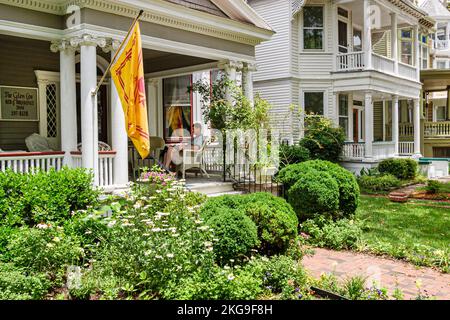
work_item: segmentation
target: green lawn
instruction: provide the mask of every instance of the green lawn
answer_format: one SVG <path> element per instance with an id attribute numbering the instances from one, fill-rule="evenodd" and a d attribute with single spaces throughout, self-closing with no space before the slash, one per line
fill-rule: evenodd
<path id="1" fill-rule="evenodd" d="M 386 254 L 398 258 L 406 259 L 419 265 L 435 266 L 445 272 L 449 272 L 450 234 L 450 204 L 445 208 L 436 206 L 446 206 L 442 203 L 438 204 L 430 202 L 415 202 L 404 204 L 393 203 L 386 198 L 379 198 L 363 196 L 356 216 L 362 221 L 363 233 L 363 239 L 360 249 L 381 254 Z"/>

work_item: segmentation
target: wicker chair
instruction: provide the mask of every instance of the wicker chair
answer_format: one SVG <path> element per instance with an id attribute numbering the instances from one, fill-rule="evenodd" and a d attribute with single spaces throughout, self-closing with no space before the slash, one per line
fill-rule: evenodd
<path id="1" fill-rule="evenodd" d="M 205 168 L 204 157 L 203 158 L 205 149 L 209 142 L 209 140 L 205 139 L 200 149 L 196 150 L 192 149 L 183 149 L 183 160 L 181 164 L 177 165 L 176 171 L 181 173 L 184 180 L 185 176 L 187 170 L 194 169 L 199 169 L 202 176 L 205 174 L 208 179 L 210 175 L 206 172 Z"/>

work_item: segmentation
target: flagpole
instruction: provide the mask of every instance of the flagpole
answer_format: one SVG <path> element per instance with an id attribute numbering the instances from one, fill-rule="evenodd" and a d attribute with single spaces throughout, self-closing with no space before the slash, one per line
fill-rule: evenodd
<path id="1" fill-rule="evenodd" d="M 106 77 L 110 70 L 118 55 L 122 49 L 131 33 L 134 27 L 144 12 L 144 10 L 140 10 L 139 14 L 138 15 L 134 20 L 126 36 L 115 53 L 103 75 L 95 90 L 93 91 L 92 92 L 92 96 L 96 96 L 98 92 Z"/>

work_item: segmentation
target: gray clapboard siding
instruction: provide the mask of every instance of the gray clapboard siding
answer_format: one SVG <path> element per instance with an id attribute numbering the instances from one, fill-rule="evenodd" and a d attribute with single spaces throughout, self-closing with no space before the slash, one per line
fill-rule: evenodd
<path id="1" fill-rule="evenodd" d="M 0 36 L 0 76 L 0 85 L 27 87 L 38 87 L 34 70 L 38 70 L 59 71 L 59 55 L 50 51 L 50 43 L 47 42 L 7 36 Z M 25 138 L 34 133 L 39 133 L 39 122 L 0 121 L 0 149 L 7 150 L 27 150 L 25 144 Z"/>

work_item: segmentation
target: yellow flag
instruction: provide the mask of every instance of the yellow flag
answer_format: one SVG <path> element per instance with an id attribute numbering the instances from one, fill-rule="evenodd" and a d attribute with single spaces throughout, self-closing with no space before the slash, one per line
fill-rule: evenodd
<path id="1" fill-rule="evenodd" d="M 143 56 L 139 23 L 137 23 L 131 33 L 127 44 L 111 69 L 111 75 L 117 89 L 125 116 L 126 131 L 139 153 L 143 159 L 147 157 L 150 151 L 149 133 L 148 124 L 145 87 L 144 71 L 143 66 Z"/>

